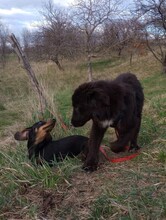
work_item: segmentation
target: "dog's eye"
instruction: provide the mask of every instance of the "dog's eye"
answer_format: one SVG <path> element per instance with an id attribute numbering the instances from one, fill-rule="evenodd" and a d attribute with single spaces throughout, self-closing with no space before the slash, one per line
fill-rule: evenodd
<path id="1" fill-rule="evenodd" d="M 79 112 L 79 107 L 76 107 L 74 108 L 76 112 Z"/>
<path id="2" fill-rule="evenodd" d="M 37 125 L 39 128 L 40 126 L 45 124 L 45 122 L 41 121 L 39 121 Z"/>
<path id="3" fill-rule="evenodd" d="M 85 110 L 86 109 L 82 106 L 80 107 L 79 107 L 77 111 L 82 114 Z"/>

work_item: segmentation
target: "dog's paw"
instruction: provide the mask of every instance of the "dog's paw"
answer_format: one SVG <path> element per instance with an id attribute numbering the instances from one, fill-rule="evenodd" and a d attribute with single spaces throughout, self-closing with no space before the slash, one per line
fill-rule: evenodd
<path id="1" fill-rule="evenodd" d="M 116 142 L 112 142 L 111 145 L 111 151 L 115 153 L 118 153 L 126 151 L 125 150 L 125 146 L 120 145 L 118 142 L 119 141 L 114 141 Z"/>
<path id="2" fill-rule="evenodd" d="M 78 156 L 78 160 L 79 158 L 83 163 L 86 159 L 86 155 L 84 153 L 80 153 Z"/>
<path id="3" fill-rule="evenodd" d="M 83 165 L 82 168 L 84 170 L 87 172 L 93 172 L 97 170 L 97 166 L 87 166 Z"/>
<path id="4" fill-rule="evenodd" d="M 140 150 L 140 147 L 137 145 L 131 145 L 129 150 L 127 150 L 131 153 L 138 152 L 136 151 Z"/>
<path id="5" fill-rule="evenodd" d="M 85 161 L 84 166 L 83 164 L 82 169 L 86 171 L 87 172 L 92 172 L 97 170 L 98 164 L 99 163 L 89 163 Z"/>

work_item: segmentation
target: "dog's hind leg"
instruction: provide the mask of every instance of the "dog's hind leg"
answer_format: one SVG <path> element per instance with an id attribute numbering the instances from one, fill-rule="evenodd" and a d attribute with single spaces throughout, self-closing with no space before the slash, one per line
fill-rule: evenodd
<path id="1" fill-rule="evenodd" d="M 121 132 L 118 130 L 117 129 L 118 135 L 117 139 L 116 141 L 111 143 L 111 150 L 116 153 L 122 152 L 126 150 L 126 146 L 129 146 L 131 140 L 134 134 L 134 129 L 131 129 L 127 132 Z"/>
<path id="2" fill-rule="evenodd" d="M 141 123 L 141 118 L 137 118 L 137 124 L 134 130 L 133 137 L 131 139 L 130 147 L 129 151 L 135 151 L 140 149 L 140 148 L 137 143 L 137 140 L 140 129 Z"/>

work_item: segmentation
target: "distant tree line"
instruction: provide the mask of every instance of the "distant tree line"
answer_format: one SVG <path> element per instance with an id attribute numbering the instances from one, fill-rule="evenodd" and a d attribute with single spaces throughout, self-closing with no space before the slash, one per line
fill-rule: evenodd
<path id="1" fill-rule="evenodd" d="M 106 55 L 119 57 L 126 56 L 130 57 L 130 62 L 132 63 L 133 54 L 146 55 L 147 50 L 151 51 L 157 60 L 162 64 L 163 70 L 166 74 L 166 0 L 137 0 L 133 9 L 127 17 L 123 12 L 122 14 L 122 7 L 120 2 L 115 0 L 77 0 L 74 5 L 69 8 L 59 8 L 50 0 L 44 4 L 41 13 L 43 20 L 36 32 L 30 32 L 29 30 L 25 29 L 22 34 L 22 44 L 26 53 L 30 59 L 37 61 L 45 60 L 46 61 L 51 60 L 56 63 L 59 69 L 63 71 L 62 59 L 67 59 L 74 60 L 83 57 L 87 57 L 88 73 L 89 80 L 92 80 L 92 68 L 91 64 L 93 56 L 99 56 Z M 0 36 L 0 53 L 1 63 L 4 63 L 5 57 L 7 52 L 5 45 L 7 45 L 6 40 L 7 32 L 4 26 L 0 23 Z"/>
<path id="2" fill-rule="evenodd" d="M 4 25 L 0 20 L 0 67 L 4 68 L 6 63 L 7 58 L 7 54 L 11 53 L 11 49 L 9 48 L 7 43 L 8 35 L 8 29 L 6 25 Z"/>

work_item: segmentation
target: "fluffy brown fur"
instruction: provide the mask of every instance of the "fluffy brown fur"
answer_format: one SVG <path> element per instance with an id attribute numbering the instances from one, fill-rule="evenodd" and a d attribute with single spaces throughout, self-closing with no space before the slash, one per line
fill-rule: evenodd
<path id="1" fill-rule="evenodd" d="M 100 81 L 85 83 L 79 86 L 75 91 L 72 97 L 73 113 L 71 123 L 76 127 L 83 126 L 88 120 L 92 119 L 93 122 L 87 149 L 86 152 L 86 159 L 83 166 L 83 169 L 93 171 L 97 169 L 98 161 L 99 147 L 103 138 L 104 134 L 108 127 L 112 127 L 116 129 L 118 136 L 117 140 L 111 144 L 111 150 L 118 153 L 125 150 L 125 146 L 128 145 L 130 146 L 130 150 L 139 148 L 137 144 L 137 139 L 140 128 L 141 122 L 141 117 L 144 99 L 143 90 L 140 83 L 134 74 L 128 73 L 123 73 L 114 80 L 110 81 Z"/>

